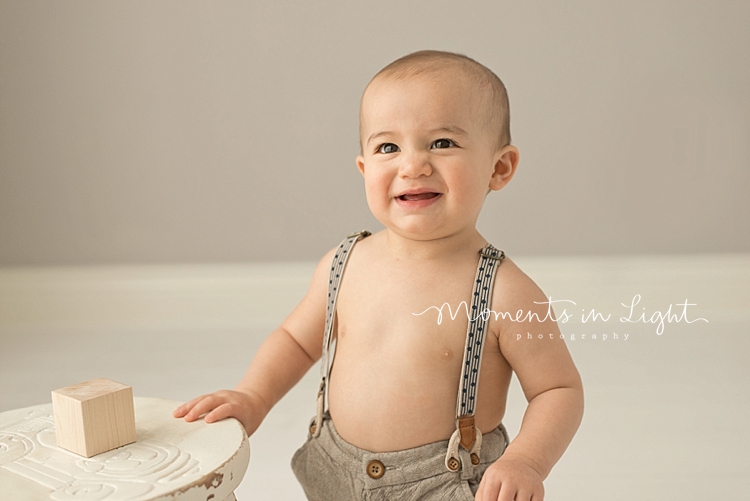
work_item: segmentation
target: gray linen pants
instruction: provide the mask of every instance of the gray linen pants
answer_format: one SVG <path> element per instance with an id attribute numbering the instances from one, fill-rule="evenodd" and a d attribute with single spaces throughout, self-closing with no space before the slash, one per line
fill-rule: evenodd
<path id="1" fill-rule="evenodd" d="M 394 500 L 449 500 L 466 501 L 473 500 L 484 472 L 505 450 L 509 441 L 507 433 L 502 423 L 498 428 L 483 436 L 479 465 L 472 465 L 468 451 L 459 448 L 461 467 L 455 472 L 448 470 L 445 464 L 448 440 L 428 444 L 418 447 L 397 452 L 373 453 L 359 448 L 343 440 L 338 434 L 328 413 L 325 413 L 320 435 L 316 438 L 308 433 L 308 440 L 292 457 L 292 468 L 310 501 Z M 377 464 L 374 471 L 368 465 Z"/>

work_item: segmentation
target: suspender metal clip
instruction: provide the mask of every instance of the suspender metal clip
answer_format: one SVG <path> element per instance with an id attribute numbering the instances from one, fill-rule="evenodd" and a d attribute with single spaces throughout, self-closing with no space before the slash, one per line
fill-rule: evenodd
<path id="1" fill-rule="evenodd" d="M 487 247 L 480 249 L 479 253 L 481 256 L 497 260 L 502 260 L 506 257 L 504 251 L 496 249 L 493 247 L 488 248 Z"/>
<path id="2" fill-rule="evenodd" d="M 366 230 L 361 230 L 363 231 L 356 232 L 348 235 L 347 237 L 348 239 L 357 237 L 358 238 L 364 238 L 372 234 L 370 232 Z"/>

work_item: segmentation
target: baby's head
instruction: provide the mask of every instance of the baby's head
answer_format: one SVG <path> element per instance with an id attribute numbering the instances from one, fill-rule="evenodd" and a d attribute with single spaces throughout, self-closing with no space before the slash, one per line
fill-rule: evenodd
<path id="1" fill-rule="evenodd" d="M 485 66 L 462 54 L 431 50 L 425 50 L 409 54 L 394 61 L 383 68 L 370 81 L 363 94 L 360 112 L 360 133 L 362 133 L 366 99 L 371 88 L 385 82 L 395 83 L 419 77 L 440 81 L 462 79 L 469 84 L 466 89 L 472 94 L 477 116 L 482 123 L 497 139 L 497 148 L 499 149 L 511 143 L 510 128 L 509 103 L 506 88 L 498 76 Z M 360 135 L 361 147 L 364 147 L 364 139 Z M 465 99 L 470 96 L 456 96 Z"/>
<path id="2" fill-rule="evenodd" d="M 363 94 L 360 111 L 360 132 L 361 152 L 356 164 L 364 176 L 368 205 L 375 216 L 388 228 L 404 236 L 425 240 L 476 230 L 475 225 L 487 192 L 503 188 L 512 178 L 518 162 L 518 151 L 510 142 L 508 99 L 504 85 L 492 71 L 466 56 L 436 51 L 421 51 L 402 57 L 382 69 L 369 83 Z"/>

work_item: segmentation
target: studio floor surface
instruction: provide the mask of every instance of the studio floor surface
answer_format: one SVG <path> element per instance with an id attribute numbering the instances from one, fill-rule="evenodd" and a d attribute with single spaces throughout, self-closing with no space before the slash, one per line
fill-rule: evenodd
<path id="1" fill-rule="evenodd" d="M 750 297 L 750 255 L 541 258 L 515 260 L 553 299 L 576 302 L 568 310 L 576 315 L 560 327 L 584 381 L 586 401 L 585 418 L 575 439 L 545 483 L 547 500 L 746 500 L 750 491 Z M 136 395 L 185 400 L 206 392 L 235 386 L 264 337 L 278 324 L 304 294 L 313 268 L 310 263 L 236 265 L 36 268 L 0 268 L 0 411 L 51 401 L 50 390 L 102 376 L 131 385 Z M 251 461 L 246 477 L 236 493 L 239 500 L 301 500 L 305 498 L 289 467 L 290 456 L 305 439 L 307 423 L 314 412 L 318 376 L 317 365 L 273 410 L 251 440 Z M 513 380 L 505 423 L 512 437 L 517 432 L 526 405 L 517 382 Z M 687 299 L 687 315 L 659 327 L 658 314 L 680 314 Z M 582 323 L 580 315 L 594 309 L 611 317 Z M 645 321 L 628 322 L 629 305 L 640 295 L 632 320 L 646 312 Z"/>

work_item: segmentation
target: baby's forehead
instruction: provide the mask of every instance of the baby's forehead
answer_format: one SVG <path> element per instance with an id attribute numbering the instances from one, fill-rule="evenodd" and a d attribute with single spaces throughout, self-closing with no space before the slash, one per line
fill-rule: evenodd
<path id="1" fill-rule="evenodd" d="M 386 73 L 376 75 L 368 85 L 363 94 L 364 99 L 370 91 L 386 89 L 396 91 L 415 86 L 423 86 L 426 91 L 435 88 L 435 84 L 440 84 L 466 94 L 482 94 L 482 84 L 477 77 L 466 71 L 462 71 L 457 68 L 444 68 L 440 69 L 432 68 L 428 70 L 394 74 Z"/>
<path id="2" fill-rule="evenodd" d="M 488 110 L 486 93 L 477 82 L 464 72 L 452 71 L 434 71 L 403 75 L 379 74 L 370 83 L 363 94 L 360 112 L 360 127 L 363 120 L 368 122 L 373 118 L 389 112 L 399 115 L 409 109 L 413 110 L 414 99 L 426 106 L 423 110 L 425 115 L 452 116 L 456 113 L 464 114 L 468 113 L 473 119 L 484 117 Z M 440 107 L 431 106 L 435 102 L 440 102 L 444 105 Z"/>

